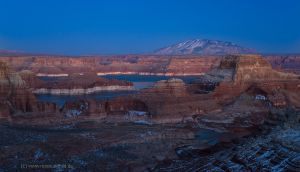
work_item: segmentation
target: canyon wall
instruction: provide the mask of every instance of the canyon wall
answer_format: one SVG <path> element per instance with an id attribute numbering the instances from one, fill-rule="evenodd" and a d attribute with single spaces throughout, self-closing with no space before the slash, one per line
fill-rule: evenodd
<path id="1" fill-rule="evenodd" d="M 178 56 L 162 56 L 140 55 L 126 55 L 122 56 L 117 56 L 85 57 L 60 57 L 54 56 L 50 57 L 46 56 L 32 57 L 33 56 L 17 57 L 0 57 L 0 60 L 5 62 L 15 70 L 18 71 L 25 70 L 29 70 L 35 73 L 39 76 L 67 76 L 74 73 L 82 74 L 83 73 L 98 73 L 98 75 L 111 74 L 131 74 L 154 75 L 199 75 L 208 71 L 218 64 L 218 58 L 209 56 L 190 56 L 186 57 Z"/>
<path id="2" fill-rule="evenodd" d="M 108 83 L 101 78 L 99 78 L 93 73 L 93 77 L 86 77 L 90 75 L 71 74 L 67 77 L 71 80 L 60 80 L 59 82 L 47 83 L 41 83 L 30 76 L 34 72 L 28 71 L 23 71 L 18 73 L 10 72 L 6 72 L 6 67 L 2 67 L 2 77 L 6 84 L 2 84 L 2 94 L 6 97 L 2 102 L 7 102 L 3 112 L 9 111 L 14 113 L 12 109 L 17 109 L 23 112 L 32 112 L 32 113 L 44 111 L 50 112 L 63 118 L 65 116 L 78 116 L 95 118 L 100 117 L 110 118 L 116 120 L 126 119 L 124 114 L 148 114 L 136 117 L 162 123 L 179 122 L 186 119 L 191 119 L 195 115 L 214 113 L 216 114 L 223 113 L 225 107 L 229 104 L 235 101 L 244 94 L 253 98 L 263 96 L 272 106 L 281 107 L 291 106 L 296 107 L 300 107 L 300 90 L 299 76 L 289 73 L 285 73 L 273 70 L 270 64 L 263 57 L 256 55 L 243 55 L 241 56 L 227 56 L 220 61 L 216 60 L 211 70 L 202 76 L 206 80 L 210 80 L 214 82 L 214 89 L 204 94 L 195 91 L 202 88 L 201 83 L 195 84 L 186 84 L 182 81 L 177 79 L 172 79 L 164 81 L 160 81 L 152 88 L 142 90 L 139 94 L 117 99 L 105 101 L 86 100 L 82 100 L 84 103 L 77 102 L 87 107 L 83 110 L 79 109 L 84 106 L 65 106 L 61 109 L 59 109 L 53 105 L 48 105 L 45 103 L 37 102 L 32 92 L 32 88 L 49 89 L 86 89 L 101 86 L 110 86 L 112 82 L 120 83 L 120 86 L 131 86 L 130 83 L 115 81 Z M 181 59 L 177 58 L 167 60 L 167 64 L 171 72 L 180 73 L 179 69 L 185 72 L 189 68 L 181 67 L 187 64 L 190 68 L 189 72 L 195 71 L 201 72 L 195 64 L 201 63 L 200 67 L 209 65 L 203 65 L 203 59 L 185 63 L 185 58 Z M 73 61 L 79 62 L 75 59 L 69 59 L 68 63 L 66 68 L 59 68 L 63 70 L 69 69 L 71 63 L 72 71 L 77 64 Z M 44 61 L 49 66 L 53 66 L 57 63 L 62 67 L 68 62 L 56 61 Z M 154 56 L 138 63 L 153 65 L 152 60 L 165 60 L 167 59 L 155 59 Z M 6 90 L 11 90 L 15 94 L 4 95 L 11 93 Z M 68 109 L 71 107 L 80 107 L 76 109 Z M 8 73 L 11 79 L 6 79 Z M 216 62 L 218 67 L 213 67 Z M 50 90 L 42 90 L 48 93 Z M 89 81 L 92 78 L 98 79 Z M 86 65 L 85 68 L 90 69 Z"/>
<path id="3" fill-rule="evenodd" d="M 5 62 L 16 71 L 29 70 L 40 76 L 67 76 L 74 73 L 98 73 L 99 75 L 112 74 L 130 74 L 153 75 L 198 75 L 209 71 L 214 68 L 217 68 L 222 57 L 223 56 L 212 56 L 188 55 L 184 56 L 150 55 L 130 55 L 108 56 L 92 56 L 82 57 L 60 56 L 51 56 L 41 55 L 33 56 L 27 55 L 29 56 L 1 56 L 0 60 Z M 300 74 L 300 55 L 264 55 L 263 57 L 271 64 L 274 69 L 281 71 L 290 72 Z"/>
<path id="4" fill-rule="evenodd" d="M 264 56 L 267 60 L 272 65 L 274 69 L 283 71 L 288 72 L 299 74 L 300 74 L 300 55 L 268 55 Z"/>

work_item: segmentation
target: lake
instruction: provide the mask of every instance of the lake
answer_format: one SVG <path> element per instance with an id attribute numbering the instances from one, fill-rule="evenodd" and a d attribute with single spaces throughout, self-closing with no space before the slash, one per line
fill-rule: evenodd
<path id="1" fill-rule="evenodd" d="M 153 86 L 155 82 L 162 80 L 167 80 L 173 78 L 177 78 L 181 79 L 186 83 L 190 83 L 196 79 L 200 77 L 196 76 L 165 76 L 147 75 L 103 75 L 105 76 L 101 76 L 101 77 L 109 79 L 125 80 L 126 81 L 132 82 L 135 88 L 139 90 L 140 89 L 148 88 Z"/>
<path id="2" fill-rule="evenodd" d="M 40 94 L 36 94 L 36 96 L 39 101 L 56 103 L 59 107 L 61 107 L 68 101 L 74 101 L 82 99 L 107 100 L 117 97 L 124 96 L 125 96 L 138 93 L 138 89 L 139 90 L 151 87 L 155 84 L 155 82 L 162 80 L 166 80 L 172 78 L 178 78 L 182 79 L 185 83 L 190 83 L 199 77 L 195 76 L 181 76 L 177 77 L 167 76 L 143 75 L 104 75 L 106 76 L 101 76 L 101 77 L 109 79 L 114 79 L 127 81 L 132 82 L 136 90 L 137 91 L 106 91 L 85 95 L 60 95 Z M 42 80 L 47 81 L 57 81 L 62 80 L 65 78 L 63 77 L 56 77 L 58 78 L 50 77 L 38 77 Z"/>

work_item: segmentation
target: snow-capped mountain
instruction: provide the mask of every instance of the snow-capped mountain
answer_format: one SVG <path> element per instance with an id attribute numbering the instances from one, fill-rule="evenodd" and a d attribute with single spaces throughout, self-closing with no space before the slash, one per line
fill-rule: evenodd
<path id="1" fill-rule="evenodd" d="M 233 43 L 229 42 L 215 40 L 199 39 L 195 39 L 193 40 L 189 40 L 163 48 L 160 49 L 154 52 L 155 54 L 162 55 L 187 55 L 191 54 L 208 55 L 215 55 L 234 54 L 251 54 L 256 53 L 255 50 L 247 48 L 242 47 Z"/>

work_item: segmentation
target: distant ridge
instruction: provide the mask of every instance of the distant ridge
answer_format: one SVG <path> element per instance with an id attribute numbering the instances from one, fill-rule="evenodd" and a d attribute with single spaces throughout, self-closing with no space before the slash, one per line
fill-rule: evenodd
<path id="1" fill-rule="evenodd" d="M 0 49 L 0 57 L 7 57 L 24 56 L 45 56 L 62 57 L 78 57 L 80 56 L 70 55 L 62 55 L 58 54 L 42 53 L 38 53 L 26 52 L 14 50 L 8 50 Z"/>
<path id="2" fill-rule="evenodd" d="M 0 49 L 0 56 L 28 56 L 41 55 L 45 55 L 47 54 L 35 53 L 29 53 L 21 51 L 13 50 L 8 50 Z"/>
<path id="3" fill-rule="evenodd" d="M 163 48 L 160 49 L 154 52 L 154 54 L 161 55 L 216 55 L 235 54 L 255 54 L 256 52 L 254 49 L 246 48 L 238 45 L 231 42 L 203 39 L 192 39 L 194 40 L 189 40 L 182 42 Z"/>

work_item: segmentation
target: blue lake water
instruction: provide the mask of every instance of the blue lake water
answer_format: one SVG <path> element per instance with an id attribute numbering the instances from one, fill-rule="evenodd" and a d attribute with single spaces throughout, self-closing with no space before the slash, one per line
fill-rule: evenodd
<path id="1" fill-rule="evenodd" d="M 167 80 L 173 78 L 177 78 L 181 79 L 186 83 L 190 83 L 199 77 L 195 76 L 164 76 L 146 75 L 104 75 L 106 76 L 101 76 L 101 77 L 109 79 L 113 79 L 129 81 L 132 82 L 135 88 L 138 89 L 148 88 L 154 85 L 155 82 L 162 80 Z"/>
<path id="2" fill-rule="evenodd" d="M 36 96 L 39 101 L 47 102 L 51 102 L 55 103 L 61 107 L 63 106 L 65 102 L 70 101 L 74 101 L 82 99 L 108 100 L 117 97 L 124 96 L 132 94 L 135 94 L 139 91 L 102 91 L 104 92 L 99 92 L 87 95 L 59 95 L 41 94 L 37 94 Z M 126 81 L 132 82 L 136 90 L 152 87 L 156 81 L 165 80 L 172 78 L 178 78 L 182 79 L 185 83 L 190 83 L 199 77 L 195 76 L 182 76 L 178 77 L 164 76 L 158 76 L 146 75 L 148 76 L 140 75 L 106 75 L 101 77 L 109 79 L 125 80 Z M 51 77 L 40 77 L 41 80 L 48 81 L 57 81 L 62 80 L 66 77 L 59 77 L 55 78 Z"/>

